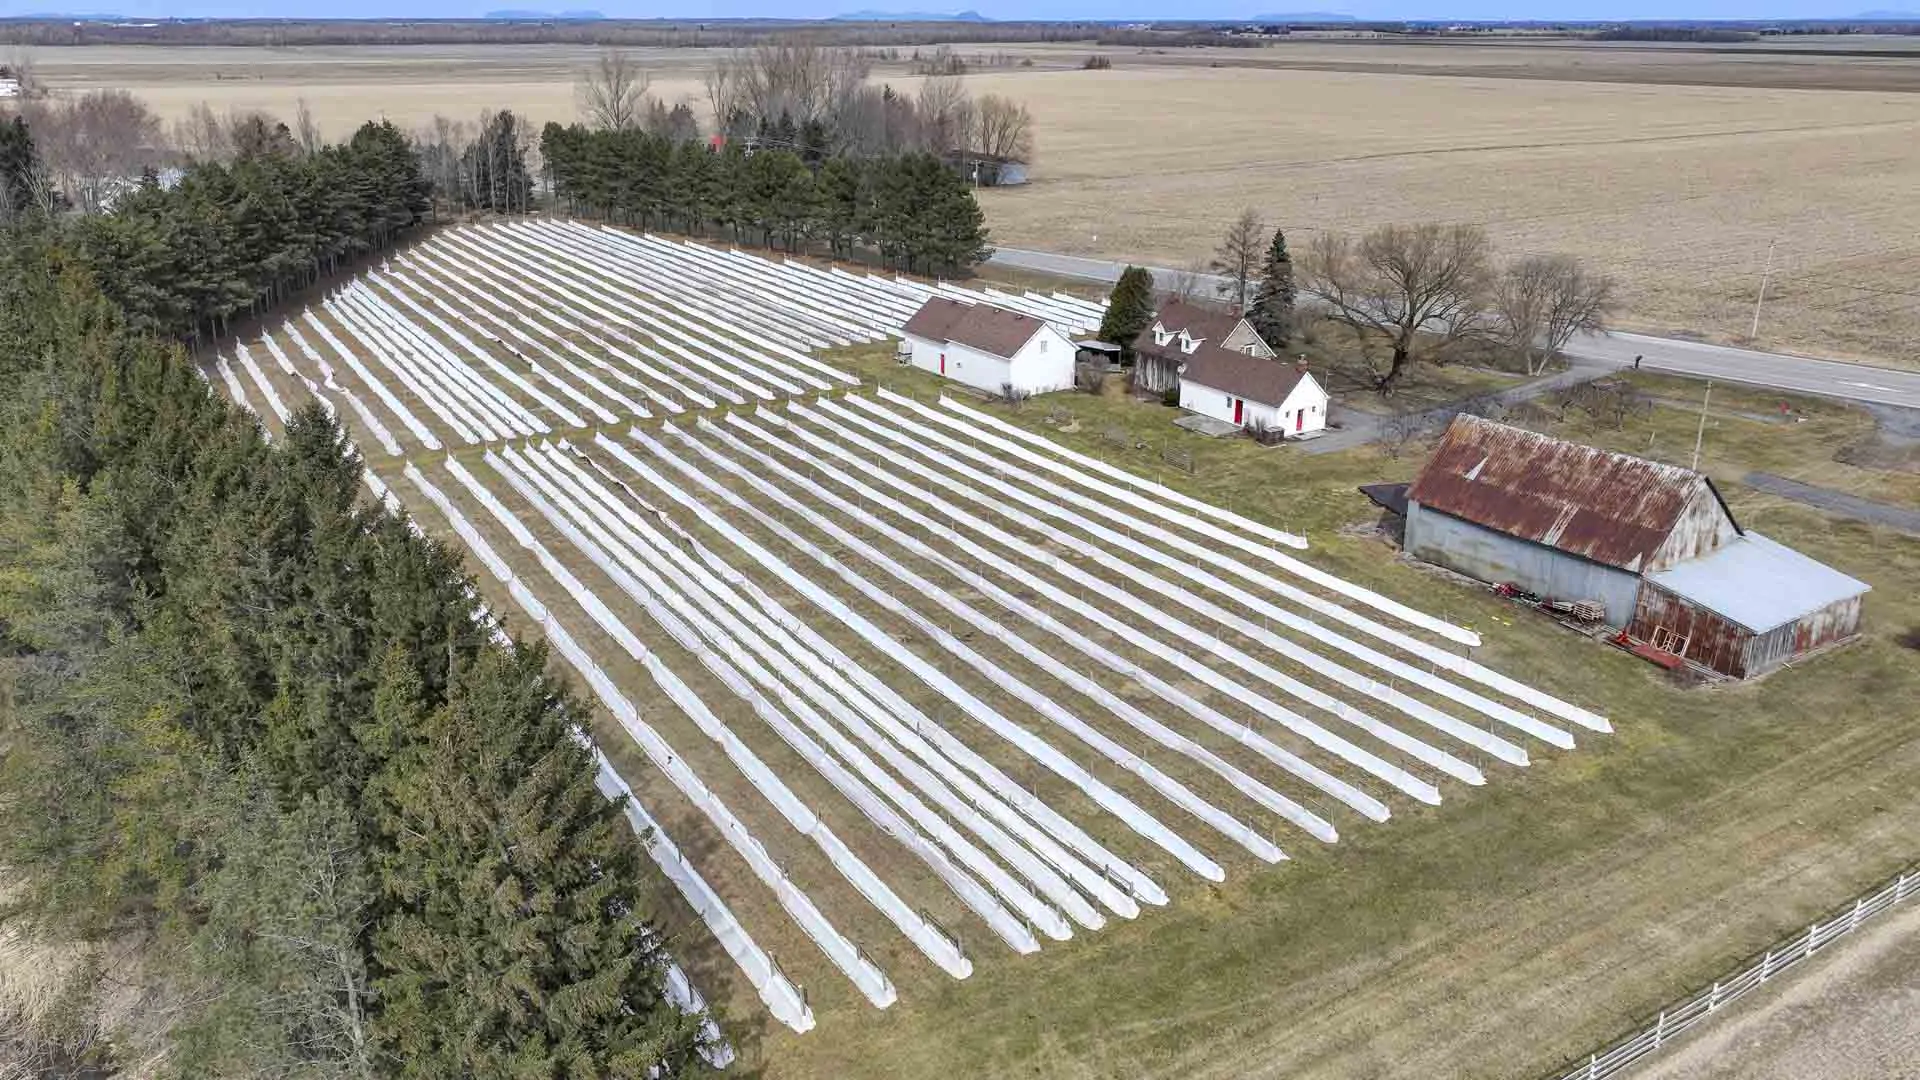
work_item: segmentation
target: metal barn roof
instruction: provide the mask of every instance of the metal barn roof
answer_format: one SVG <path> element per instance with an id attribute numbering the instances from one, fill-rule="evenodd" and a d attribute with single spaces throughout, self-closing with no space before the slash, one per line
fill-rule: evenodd
<path id="1" fill-rule="evenodd" d="M 1456 416 L 1407 495 L 1421 505 L 1482 526 L 1635 573 L 1644 568 L 1673 531 L 1682 513 L 1703 488 L 1720 500 L 1707 477 L 1695 471 L 1573 443 L 1472 416 Z"/>
<path id="2" fill-rule="evenodd" d="M 1711 553 L 1647 575 L 1647 580 L 1697 606 L 1712 612 L 1760 635 L 1844 600 L 1864 594 L 1870 586 L 1798 552 L 1750 531 Z"/>

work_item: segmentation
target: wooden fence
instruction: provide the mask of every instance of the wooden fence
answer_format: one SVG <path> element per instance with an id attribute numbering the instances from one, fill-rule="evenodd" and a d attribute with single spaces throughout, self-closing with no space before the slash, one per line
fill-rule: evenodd
<path id="1" fill-rule="evenodd" d="M 1920 897 L 1920 867 L 1913 867 L 1825 919 L 1812 923 L 1804 932 L 1767 950 L 1757 962 L 1712 984 L 1710 988 L 1663 1008 L 1648 1026 L 1589 1056 L 1589 1060 L 1570 1070 L 1553 1074 L 1556 1080 L 1598 1080 L 1618 1076 L 1690 1028 L 1879 915 L 1907 901 Z"/>

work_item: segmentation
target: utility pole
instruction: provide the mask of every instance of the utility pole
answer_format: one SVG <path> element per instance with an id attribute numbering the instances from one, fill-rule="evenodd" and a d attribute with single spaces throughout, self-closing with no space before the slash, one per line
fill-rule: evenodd
<path id="1" fill-rule="evenodd" d="M 1692 469 L 1698 472 L 1708 406 L 1710 399 L 1712 383 L 1708 380 L 1706 386 L 1697 430 L 1692 462 Z"/>
<path id="2" fill-rule="evenodd" d="M 1749 337 L 1751 341 L 1757 341 L 1757 337 L 1762 307 L 1769 282 L 1772 264 L 1777 240 L 1770 241 L 1769 248 L 1762 279 L 1756 301 Z"/>

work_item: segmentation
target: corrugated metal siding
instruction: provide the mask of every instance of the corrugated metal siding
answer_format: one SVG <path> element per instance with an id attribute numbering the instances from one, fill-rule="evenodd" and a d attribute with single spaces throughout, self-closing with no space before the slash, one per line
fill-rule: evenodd
<path id="1" fill-rule="evenodd" d="M 1861 612 L 1861 596 L 1840 601 L 1762 636 L 1753 639 L 1747 651 L 1745 668 L 1748 675 L 1756 675 L 1772 669 L 1798 656 L 1857 634 Z"/>
<path id="2" fill-rule="evenodd" d="M 1672 530 L 1664 542 L 1641 569 L 1642 573 L 1652 573 L 1710 553 L 1737 538 L 1739 532 L 1710 483 L 1704 479 L 1695 488 L 1675 520 Z"/>
<path id="3" fill-rule="evenodd" d="M 1667 647 L 1663 628 L 1684 640 L 1677 652 L 1689 661 L 1736 679 L 1758 676 L 1812 650 L 1857 634 L 1861 608 L 1859 596 L 1840 601 L 1822 610 L 1758 636 L 1649 582 L 1643 587 L 1632 624 L 1626 630 L 1632 638 Z"/>
<path id="4" fill-rule="evenodd" d="M 1750 634 L 1742 628 L 1690 603 L 1652 583 L 1646 583 L 1641 590 L 1632 623 L 1626 628 L 1629 636 L 1675 652 L 1693 663 L 1735 678 L 1745 677 Z M 1663 630 L 1680 639 L 1677 647 Z"/>
<path id="5" fill-rule="evenodd" d="M 1636 575 L 1483 527 L 1409 501 L 1404 548 L 1410 555 L 1490 583 L 1511 583 L 1536 594 L 1557 600 L 1597 600 L 1605 605 L 1608 625 L 1624 628 L 1633 617 L 1641 581 Z"/>

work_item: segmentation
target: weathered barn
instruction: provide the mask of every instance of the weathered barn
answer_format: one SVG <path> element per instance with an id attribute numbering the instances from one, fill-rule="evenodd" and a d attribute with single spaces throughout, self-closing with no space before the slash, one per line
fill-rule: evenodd
<path id="1" fill-rule="evenodd" d="M 1739 678 L 1762 674 L 1806 653 L 1856 634 L 1867 585 L 1749 530 L 1718 550 L 1647 576 L 1627 635 L 1713 670 Z"/>
<path id="2" fill-rule="evenodd" d="M 1711 670 L 1738 677 L 1756 675 L 1797 655 L 1856 633 L 1866 585 L 1740 527 L 1711 481 L 1699 472 L 1609 452 L 1465 415 L 1455 418 L 1428 463 L 1407 491 L 1406 552 L 1489 583 L 1513 585 L 1552 601 L 1598 601 L 1608 625 Z"/>

